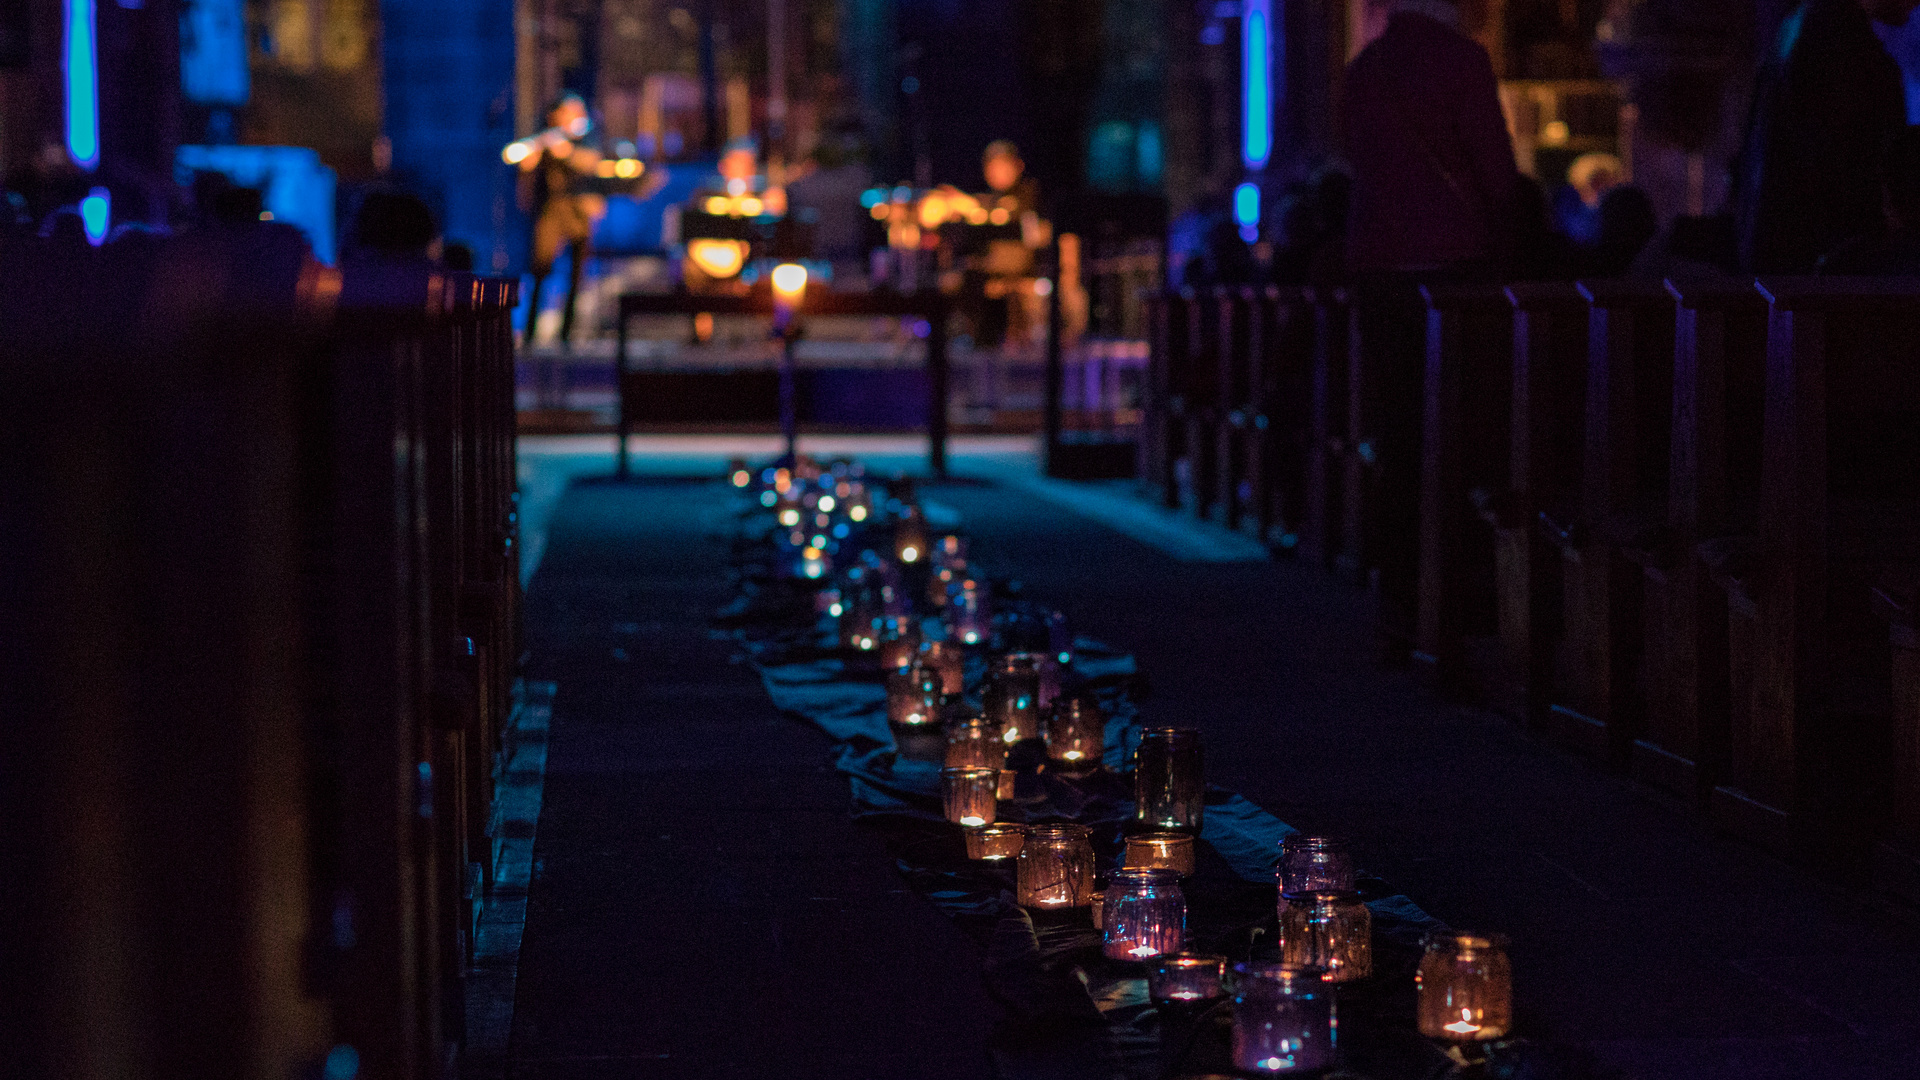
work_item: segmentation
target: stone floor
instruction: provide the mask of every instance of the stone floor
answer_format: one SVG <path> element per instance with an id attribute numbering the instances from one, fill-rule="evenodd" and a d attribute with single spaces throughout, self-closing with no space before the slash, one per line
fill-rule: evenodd
<path id="1" fill-rule="evenodd" d="M 1144 719 L 1202 729 L 1211 781 L 1239 790 L 1292 825 L 1348 836 L 1360 860 L 1444 920 L 1512 936 L 1520 1027 L 1527 1034 L 1579 1042 L 1643 1080 L 1920 1077 L 1920 916 L 1712 834 L 1698 813 L 1542 744 L 1494 714 L 1448 704 L 1372 661 L 1364 597 L 1296 563 L 1197 558 L 1191 546 L 1152 542 L 1165 522 L 1142 507 L 1151 528 L 1119 530 L 1110 507 L 1082 516 L 1004 468 L 994 481 L 927 485 L 924 496 L 960 514 L 981 558 L 1016 575 L 1031 594 L 1059 604 L 1082 630 L 1135 651 L 1152 684 Z M 845 783 L 829 771 L 824 736 L 774 713 L 757 681 L 704 626 L 727 596 L 722 488 L 658 478 L 625 486 L 579 479 L 558 498 L 527 608 L 532 678 L 559 683 L 512 1039 L 513 1077 L 987 1076 L 984 1042 L 994 1015 L 969 944 L 897 880 L 877 842 L 848 823 Z M 715 474 L 684 456 L 647 471 Z"/>

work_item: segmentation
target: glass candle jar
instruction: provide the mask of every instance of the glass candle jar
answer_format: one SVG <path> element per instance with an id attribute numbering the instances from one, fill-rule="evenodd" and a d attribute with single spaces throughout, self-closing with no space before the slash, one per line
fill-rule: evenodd
<path id="1" fill-rule="evenodd" d="M 1286 963 L 1324 969 L 1327 982 L 1338 983 L 1362 979 L 1371 973 L 1371 912 L 1354 892 L 1325 890 L 1286 894 L 1280 914 L 1281 959 Z"/>
<path id="2" fill-rule="evenodd" d="M 920 646 L 921 661 L 939 671 L 942 677 L 942 694 L 960 695 L 964 688 L 964 656 L 958 645 L 949 641 L 927 641 Z"/>
<path id="3" fill-rule="evenodd" d="M 1421 1035 L 1457 1042 L 1493 1040 L 1506 1036 L 1511 1028 L 1511 971 L 1504 936 L 1449 931 L 1428 933 L 1416 977 L 1418 992 L 1418 1024 Z"/>
<path id="4" fill-rule="evenodd" d="M 997 791 L 998 798 L 1002 800 L 1010 800 L 1015 797 L 1018 772 L 1012 769 L 1001 768 Z"/>
<path id="5" fill-rule="evenodd" d="M 1066 824 L 1032 826 L 1018 858 L 1017 901 L 1023 907 L 1040 910 L 1063 910 L 1087 906 L 1094 891 L 1094 854 L 1090 841 L 1090 831 L 1086 826 Z"/>
<path id="6" fill-rule="evenodd" d="M 948 767 L 1001 768 L 1006 757 L 1006 744 L 1001 737 L 999 726 L 982 716 L 962 711 L 960 715 L 949 721 L 946 729 L 947 741 L 945 763 Z"/>
<path id="7" fill-rule="evenodd" d="M 1301 1072 L 1331 1068 L 1336 1064 L 1334 992 L 1316 968 L 1283 964 L 1236 964 L 1237 987 L 1233 1002 L 1232 1061 L 1235 1067 L 1255 1074 Z"/>
<path id="8" fill-rule="evenodd" d="M 1206 1000 L 1222 996 L 1225 958 L 1216 955 L 1177 953 L 1164 956 L 1150 964 L 1148 980 L 1150 998 L 1157 1002 Z"/>
<path id="9" fill-rule="evenodd" d="M 1144 729 L 1135 759 L 1136 818 L 1157 828 L 1199 832 L 1202 824 L 1204 795 L 1201 746 L 1198 732 L 1191 729 L 1161 727 Z"/>
<path id="10" fill-rule="evenodd" d="M 976 645 L 990 640 L 992 635 L 992 623 L 991 604 L 984 586 L 970 578 L 961 581 L 951 595 L 945 611 L 950 637 L 965 645 Z"/>
<path id="11" fill-rule="evenodd" d="M 985 702 L 988 717 L 1001 725 L 1003 738 L 1010 744 L 1039 736 L 1039 679 L 1037 663 L 1043 657 L 1028 653 L 1015 653 L 1002 658 L 995 670 L 993 682 Z"/>
<path id="12" fill-rule="evenodd" d="M 914 661 L 920 644 L 920 636 L 915 621 L 909 618 L 889 617 L 885 622 L 878 651 L 880 664 L 883 670 L 890 671 L 909 665 Z"/>
<path id="13" fill-rule="evenodd" d="M 888 718 L 891 724 L 902 727 L 921 727 L 935 724 L 939 718 L 939 674 L 918 664 L 889 671 L 886 682 Z"/>
<path id="14" fill-rule="evenodd" d="M 996 803 L 999 775 L 998 768 L 943 768 L 941 774 L 943 802 L 947 819 L 962 826 L 978 826 L 994 823 L 996 816 Z"/>
<path id="15" fill-rule="evenodd" d="M 1154 832 L 1131 836 L 1126 839 L 1124 862 L 1128 868 L 1154 868 L 1170 870 L 1182 877 L 1191 875 L 1195 868 L 1194 837 L 1190 834 L 1170 832 Z"/>
<path id="16" fill-rule="evenodd" d="M 1000 861 L 1016 857 L 1024 844 L 1027 828 L 1023 825 L 1011 823 L 996 823 L 965 829 L 967 858 L 977 860 Z"/>
<path id="17" fill-rule="evenodd" d="M 1344 842 L 1327 837 L 1309 836 L 1297 833 L 1285 837 L 1281 843 L 1281 857 L 1276 871 L 1281 893 L 1321 891 L 1325 890 L 1352 891 L 1355 887 L 1355 872 Z"/>
<path id="18" fill-rule="evenodd" d="M 895 554 L 900 563 L 909 564 L 920 562 L 927 557 L 929 550 L 928 535 L 924 519 L 917 509 L 909 508 L 906 515 L 895 526 Z"/>
<path id="19" fill-rule="evenodd" d="M 1076 697 L 1058 699 L 1047 713 L 1043 733 L 1049 757 L 1055 761 L 1071 766 L 1090 766 L 1099 763 L 1103 754 L 1105 718 L 1095 703 Z"/>
<path id="20" fill-rule="evenodd" d="M 1186 908 L 1176 872 L 1164 869 L 1144 869 L 1128 867 L 1115 871 L 1104 898 L 1102 913 L 1103 954 L 1112 959 L 1141 961 L 1180 950 L 1184 936 Z"/>

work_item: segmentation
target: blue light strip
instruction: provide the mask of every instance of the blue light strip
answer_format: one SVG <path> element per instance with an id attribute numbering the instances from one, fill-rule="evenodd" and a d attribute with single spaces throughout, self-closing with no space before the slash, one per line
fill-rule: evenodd
<path id="1" fill-rule="evenodd" d="M 1271 0 L 1243 0 L 1242 43 L 1243 161 L 1248 169 L 1257 170 L 1264 168 L 1269 160 L 1273 142 L 1272 119 L 1271 38 Z"/>
<path id="2" fill-rule="evenodd" d="M 1236 223 L 1241 226 L 1258 226 L 1260 218 L 1260 192 L 1257 186 L 1249 182 L 1239 184 L 1233 191 L 1233 210 Z"/>
<path id="3" fill-rule="evenodd" d="M 91 246 L 100 246 L 106 238 L 111 218 L 110 194 L 105 187 L 95 187 L 79 202 L 79 211 L 86 237 Z"/>
<path id="4" fill-rule="evenodd" d="M 64 63 L 66 82 L 66 144 L 70 157 L 82 170 L 91 171 L 97 167 L 99 158 L 98 82 L 94 0 L 67 0 Z"/>

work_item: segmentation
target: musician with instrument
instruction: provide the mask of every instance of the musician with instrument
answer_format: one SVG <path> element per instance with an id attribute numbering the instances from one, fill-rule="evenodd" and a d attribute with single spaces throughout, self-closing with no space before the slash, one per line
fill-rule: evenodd
<path id="1" fill-rule="evenodd" d="M 547 113 L 547 129 L 508 145 L 501 156 L 520 170 L 522 205 L 533 214 L 532 271 L 534 276 L 524 341 L 531 344 L 540 309 L 542 286 L 563 248 L 570 251 L 568 291 L 558 336 L 564 345 L 570 341 L 577 297 L 593 227 L 606 212 L 606 197 L 594 190 L 594 178 L 607 173 L 601 167 L 608 159 L 583 98 L 570 91 L 556 100 Z"/>

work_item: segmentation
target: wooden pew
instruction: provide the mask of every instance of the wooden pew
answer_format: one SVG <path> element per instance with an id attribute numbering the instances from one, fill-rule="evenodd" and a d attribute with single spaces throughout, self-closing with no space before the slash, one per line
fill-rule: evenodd
<path id="1" fill-rule="evenodd" d="M 1351 304 L 1345 289 L 1315 286 L 1304 291 L 1303 299 L 1311 308 L 1311 344 L 1309 413 L 1304 458 L 1304 484 L 1301 545 L 1306 558 L 1326 569 L 1333 570 L 1342 553 L 1346 531 L 1342 492 L 1345 486 L 1345 452 L 1348 423 L 1348 366 L 1356 345 Z"/>
<path id="2" fill-rule="evenodd" d="M 27 737 L 11 749 L 35 782 L 5 791 L 7 814 L 24 849 L 8 861 L 26 894 L 52 903 L 15 912 L 17 927 L 57 944 L 35 957 L 34 985 L 75 987 L 13 1038 L 57 1060 L 76 1058 L 68 1037 L 143 1042 L 185 1075 L 217 1075 L 246 1060 L 275 1075 L 316 1075 L 330 1046 L 352 1044 L 367 1075 L 438 1075 L 460 1044 L 470 925 L 492 786 L 488 701 L 508 698 L 517 655 L 517 554 L 512 549 L 511 283 L 442 275 L 424 263 L 327 269 L 312 263 L 292 229 L 118 241 L 98 250 L 38 241 L 0 254 L 0 321 L 10 328 L 0 480 L 13 498 L 0 507 L 0 530 L 15 551 L 0 578 L 35 617 L 4 621 L 6 710 Z M 65 871 L 75 850 L 101 854 L 84 884 Z M 512 650 L 504 664 L 483 661 L 474 633 Z M 69 904 L 79 887 L 98 903 Z"/>
<path id="3" fill-rule="evenodd" d="M 1255 353 L 1252 394 L 1247 415 L 1250 437 L 1245 469 L 1247 490 L 1253 503 L 1255 533 L 1265 542 L 1276 543 L 1284 550 L 1297 548 L 1307 527 L 1308 456 L 1312 436 L 1312 417 L 1315 313 L 1303 288 L 1268 286 L 1260 290 L 1259 348 Z"/>
<path id="4" fill-rule="evenodd" d="M 1185 388 L 1192 363 L 1190 325 L 1194 308 L 1190 292 L 1184 290 L 1153 295 L 1149 310 L 1151 329 L 1147 395 L 1145 403 L 1142 476 L 1156 490 L 1163 505 L 1175 509 L 1181 504 L 1177 462 L 1186 452 L 1187 421 Z"/>
<path id="5" fill-rule="evenodd" d="M 1729 723 L 1728 610 L 1726 597 L 1696 550 L 1704 541 L 1751 534 L 1758 493 L 1767 307 L 1748 279 L 1669 280 L 1676 307 L 1666 530 L 1637 551 L 1644 579 L 1646 703 L 1644 728 L 1633 746 L 1631 768 L 1636 779 L 1682 795 L 1701 798 L 1725 768 Z"/>
<path id="6" fill-rule="evenodd" d="M 1194 515 L 1205 518 L 1210 512 L 1215 494 L 1214 468 L 1217 462 L 1213 432 L 1219 420 L 1219 378 L 1221 350 L 1226 347 L 1220 332 L 1219 300 L 1224 291 L 1220 286 L 1197 290 L 1183 290 L 1182 295 L 1189 307 L 1187 366 L 1181 392 L 1185 425 L 1186 489 L 1180 497 Z"/>
<path id="7" fill-rule="evenodd" d="M 1732 695 L 1747 698 L 1745 713 L 1734 712 L 1728 777 L 1711 795 L 1716 824 L 1771 848 L 1846 862 L 1865 861 L 1870 829 L 1880 821 L 1893 781 L 1887 629 L 1869 608 L 1870 586 L 1885 574 L 1912 565 L 1920 536 L 1914 477 L 1920 474 L 1920 281 L 1892 279 L 1769 279 L 1760 288 L 1770 303 L 1757 559 L 1736 606 L 1751 607 L 1752 634 L 1731 633 Z"/>
<path id="8" fill-rule="evenodd" d="M 1500 658 L 1488 695 L 1492 705 L 1531 724 L 1544 724 L 1553 695 L 1555 662 L 1562 636 L 1562 559 L 1542 522 L 1567 518 L 1578 488 L 1589 315 L 1584 297 L 1567 284 L 1524 284 L 1506 290 L 1513 312 L 1510 450 L 1507 488 L 1484 491 L 1476 500 L 1480 515 L 1494 530 Z"/>
<path id="9" fill-rule="evenodd" d="M 1436 684 L 1457 690 L 1470 688 L 1467 638 L 1491 636 L 1495 628 L 1493 549 L 1484 532 L 1472 526 L 1471 491 L 1506 487 L 1510 452 L 1511 337 L 1513 322 L 1508 297 L 1497 287 L 1453 286 L 1422 288 L 1428 311 L 1419 491 L 1417 613 L 1413 657 L 1416 668 Z"/>
<path id="10" fill-rule="evenodd" d="M 1640 567 L 1626 552 L 1645 545 L 1645 537 L 1661 523 L 1668 479 L 1675 303 L 1664 287 L 1648 282 L 1584 282 L 1577 288 L 1590 305 L 1579 500 L 1571 525 L 1553 530 L 1560 544 L 1564 590 L 1563 684 L 1548 717 L 1559 737 L 1595 758 L 1624 768 L 1644 711 L 1639 677 L 1644 637 Z"/>
<path id="11" fill-rule="evenodd" d="M 1893 786 L 1890 821 L 1875 852 L 1876 877 L 1882 885 L 1912 901 L 1920 901 L 1920 633 L 1916 633 L 1916 579 L 1911 575 L 1876 586 L 1873 597 L 1877 611 L 1888 621 L 1891 657 L 1892 754 Z"/>
<path id="12" fill-rule="evenodd" d="M 1246 505 L 1241 493 L 1250 430 L 1248 422 L 1260 354 L 1264 344 L 1261 337 L 1261 292 L 1251 287 L 1220 286 L 1213 291 L 1214 317 L 1217 321 L 1215 361 L 1213 376 L 1212 428 L 1209 501 L 1227 528 L 1239 528 Z"/>

